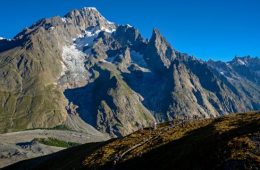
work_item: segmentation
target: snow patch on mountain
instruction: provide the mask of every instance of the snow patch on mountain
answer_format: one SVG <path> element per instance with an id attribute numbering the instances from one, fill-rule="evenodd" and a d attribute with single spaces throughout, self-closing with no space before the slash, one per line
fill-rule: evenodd
<path id="1" fill-rule="evenodd" d="M 48 29 L 48 30 L 52 31 L 56 28 L 53 26 Z"/>
<path id="2" fill-rule="evenodd" d="M 62 22 L 67 23 L 67 18 L 63 17 L 61 18 L 62 20 Z"/>
<path id="3" fill-rule="evenodd" d="M 82 9 L 86 10 L 90 10 L 99 11 L 94 7 L 85 7 Z"/>
<path id="4" fill-rule="evenodd" d="M 246 65 L 246 63 L 240 59 L 237 60 L 238 64 L 242 65 Z"/>
<path id="5" fill-rule="evenodd" d="M 80 87 L 78 86 L 85 85 L 90 79 L 91 73 L 86 69 L 85 64 L 86 59 L 91 56 L 91 48 L 93 45 L 95 40 L 100 32 L 104 31 L 110 33 L 114 32 L 116 30 L 109 27 L 104 27 L 96 26 L 85 30 L 83 34 L 78 35 L 78 37 L 73 39 L 73 44 L 69 46 L 64 46 L 62 52 L 62 70 L 60 78 L 61 85 L 62 84 L 74 83 L 73 87 Z"/>
<path id="6" fill-rule="evenodd" d="M 115 23 L 107 20 L 107 23 L 111 25 L 114 25 Z"/>
<path id="7" fill-rule="evenodd" d="M 104 59 L 100 59 L 102 60 L 99 60 L 99 62 L 112 64 L 113 63 L 109 61 Z"/>
<path id="8" fill-rule="evenodd" d="M 134 65 L 136 70 L 138 70 L 142 72 L 150 72 L 152 71 L 147 68 L 142 67 L 134 63 L 133 65 Z"/>
<path id="9" fill-rule="evenodd" d="M 76 48 L 75 44 L 74 44 L 70 46 L 64 46 L 63 48 L 62 55 L 62 59 L 61 63 L 62 65 L 62 70 L 59 82 L 64 85 L 66 83 L 68 88 L 73 87 L 78 87 L 82 85 L 84 85 L 88 82 L 89 78 L 91 75 L 86 69 L 84 63 L 85 63 L 86 55 L 86 54 Z"/>
<path id="10" fill-rule="evenodd" d="M 8 41 L 12 41 L 12 39 L 7 39 L 3 37 L 0 37 L 0 41 L 3 40 Z"/>
<path id="11" fill-rule="evenodd" d="M 148 68 L 146 61 L 144 59 L 143 55 L 140 53 L 133 50 L 130 52 L 131 60 L 131 65 L 136 67 L 134 68 L 136 69 L 143 72 L 151 72 Z M 102 60 L 102 62 L 105 62 L 113 64 L 117 64 L 116 58 L 117 60 L 118 55 L 114 55 L 116 56 L 111 56 L 106 59 L 107 60 Z"/>
<path id="12" fill-rule="evenodd" d="M 79 36 L 76 40 L 75 38 L 74 44 L 75 43 L 77 49 L 81 51 L 85 50 L 84 49 L 84 47 L 89 47 L 93 45 L 95 39 L 101 31 L 100 29 L 94 29 L 90 30 L 86 30 L 84 34 Z"/>
<path id="13" fill-rule="evenodd" d="M 104 31 L 108 33 L 112 33 L 116 30 L 115 29 L 107 27 L 102 27 L 96 26 L 96 27 L 89 29 L 85 30 L 84 34 L 79 35 L 75 40 L 74 38 L 74 42 L 76 46 L 76 48 L 80 50 L 80 51 L 84 51 L 84 48 L 87 47 L 91 47 L 93 44 L 95 40 L 100 32 Z"/>
<path id="14" fill-rule="evenodd" d="M 133 26 L 129 24 L 126 24 L 127 27 L 132 28 Z"/>
<path id="15" fill-rule="evenodd" d="M 65 66 L 63 70 L 62 74 L 66 74 L 66 72 L 77 73 L 83 73 L 85 70 L 84 64 L 85 58 L 85 54 L 80 51 L 76 49 L 75 45 L 71 45 L 73 46 L 67 46 L 63 47 L 63 51 L 62 55 L 63 61 L 63 66 Z"/>

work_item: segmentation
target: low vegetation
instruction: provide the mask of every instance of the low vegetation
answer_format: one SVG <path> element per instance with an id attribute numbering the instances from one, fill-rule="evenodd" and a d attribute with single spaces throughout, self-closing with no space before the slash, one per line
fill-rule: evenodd
<path id="1" fill-rule="evenodd" d="M 61 140 L 54 138 L 37 138 L 34 140 L 45 145 L 60 147 L 67 148 L 79 145 L 78 143 L 69 142 Z"/>
<path id="2" fill-rule="evenodd" d="M 67 126 L 65 125 L 59 125 L 57 126 L 56 126 L 53 128 L 50 129 L 57 130 L 63 130 L 74 131 Z"/>

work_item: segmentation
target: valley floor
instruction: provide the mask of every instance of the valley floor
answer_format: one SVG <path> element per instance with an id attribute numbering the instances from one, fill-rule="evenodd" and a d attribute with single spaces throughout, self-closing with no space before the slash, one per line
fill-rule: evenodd
<path id="1" fill-rule="evenodd" d="M 31 130 L 2 134 L 0 134 L 0 168 L 4 167 L 19 161 L 37 157 L 50 154 L 65 149 L 64 147 L 60 147 L 48 145 L 41 143 L 35 139 L 57 139 L 60 141 L 64 141 L 68 142 L 73 143 L 83 144 L 91 142 L 97 142 L 105 140 L 102 136 L 95 136 L 90 134 L 72 131 L 62 130 L 51 130 L 37 129 L 35 130 Z"/>

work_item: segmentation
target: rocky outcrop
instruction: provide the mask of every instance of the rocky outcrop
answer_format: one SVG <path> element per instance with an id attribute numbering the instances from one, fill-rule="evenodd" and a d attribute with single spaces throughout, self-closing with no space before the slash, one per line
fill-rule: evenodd
<path id="1" fill-rule="evenodd" d="M 159 32 L 157 29 L 154 29 L 152 35 L 151 39 L 150 39 L 145 52 L 145 58 L 150 67 L 156 72 L 162 72 L 166 69 L 169 69 L 170 66 L 172 61 L 173 61 L 176 56 L 174 51 L 170 45 L 165 39 Z"/>
<path id="2" fill-rule="evenodd" d="M 95 81 L 87 86 L 82 88 L 66 90 L 65 95 L 69 100 L 74 102 L 79 107 L 78 111 L 83 120 L 92 125 L 102 132 L 106 132 L 114 136 L 119 136 L 126 135 L 136 130 L 141 127 L 145 127 L 151 125 L 154 121 L 154 119 L 150 112 L 142 105 L 142 101 L 141 97 L 130 88 L 122 79 L 117 73 L 110 70 L 104 65 L 102 65 L 101 69 L 97 69 L 99 75 Z"/>

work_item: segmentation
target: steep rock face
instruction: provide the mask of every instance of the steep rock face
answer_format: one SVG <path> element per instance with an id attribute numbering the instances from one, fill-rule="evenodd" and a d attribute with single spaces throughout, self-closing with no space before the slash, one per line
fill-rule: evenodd
<path id="1" fill-rule="evenodd" d="M 260 80 L 259 73 L 259 64 L 260 60 L 259 58 L 243 57 L 235 57 L 232 61 L 228 62 L 214 61 L 211 60 L 207 62 L 207 65 L 214 71 L 216 76 L 226 84 L 241 100 L 241 102 L 237 104 L 245 110 L 258 110 L 260 105 L 259 100 L 259 88 L 260 90 L 259 81 Z"/>
<path id="2" fill-rule="evenodd" d="M 181 54 L 177 54 L 178 58 L 173 64 L 173 70 L 174 88 L 172 92 L 172 103 L 168 111 L 168 114 L 174 117 L 178 117 L 180 116 L 185 118 L 204 117 L 214 117 L 228 113 L 233 112 L 239 109 L 235 104 L 240 102 L 239 98 L 229 89 L 227 87 L 223 82 L 219 81 L 213 73 L 206 64 L 200 61 L 191 58 L 187 58 Z M 181 57 L 185 57 L 182 60 Z"/>
<path id="3" fill-rule="evenodd" d="M 260 85 L 260 65 L 260 59 L 255 57 L 255 58 L 249 57 L 251 56 L 248 56 L 244 57 L 235 57 L 232 61 L 228 62 L 214 61 L 211 60 L 207 63 L 211 66 L 221 74 L 227 77 L 235 79 L 235 77 L 239 77 L 257 85 Z"/>
<path id="4" fill-rule="evenodd" d="M 153 114 L 159 121 L 163 121 L 175 118 L 182 118 L 187 119 L 203 117 L 213 117 L 237 111 L 238 110 L 243 111 L 257 109 L 251 107 L 251 105 L 247 103 L 242 103 L 245 101 L 238 95 L 234 89 L 230 88 L 230 84 L 227 83 L 218 78 L 206 63 L 190 57 L 181 53 L 176 53 L 176 58 L 171 62 L 171 66 L 166 70 L 162 71 L 159 74 L 157 71 L 151 72 L 145 72 L 139 73 L 133 72 L 130 74 L 125 74 L 125 80 L 130 86 L 132 88 L 144 97 L 144 104 Z"/>
<path id="5" fill-rule="evenodd" d="M 119 25 L 114 35 L 114 37 L 118 42 L 124 46 L 130 45 L 133 49 L 133 50 L 140 49 L 140 47 L 144 41 L 141 35 L 137 29 L 129 25 Z"/>
<path id="6" fill-rule="evenodd" d="M 171 63 L 174 59 L 176 57 L 174 51 L 170 45 L 165 39 L 165 38 L 161 36 L 161 35 L 157 29 L 154 29 L 153 32 L 152 36 L 147 46 L 147 48 L 145 54 L 145 58 L 147 61 L 147 62 L 152 69 L 157 72 L 161 72 L 170 67 Z"/>
<path id="7" fill-rule="evenodd" d="M 117 25 L 108 21 L 94 8 L 84 8 L 80 10 L 74 10 L 63 17 L 55 17 L 48 19 L 43 19 L 30 27 L 25 29 L 11 40 L 0 40 L 0 47 L 0 123 L 1 132 L 43 127 L 48 128 L 63 124 L 75 130 L 86 131 L 91 130 L 90 126 L 113 136 L 125 136 L 141 127 L 150 126 L 155 120 L 161 122 L 177 118 L 191 119 L 201 117 L 214 117 L 232 112 L 240 112 L 260 109 L 259 72 L 259 58 L 236 58 L 231 62 L 227 63 L 219 62 L 204 62 L 185 54 L 175 51 L 158 30 L 154 29 L 149 41 L 145 40 L 137 29 L 128 25 Z"/>
<path id="8" fill-rule="evenodd" d="M 120 50 L 116 56 L 115 55 L 113 59 L 113 63 L 115 63 L 118 67 L 118 69 L 122 72 L 128 72 L 128 70 L 127 70 L 129 66 L 131 63 L 131 57 L 130 50 L 129 48 L 125 48 L 121 50 L 121 52 Z"/>
<path id="9" fill-rule="evenodd" d="M 258 85 L 260 85 L 260 59 L 258 58 L 252 58 L 249 56 L 245 57 L 236 57 L 230 62 L 229 63 L 235 72 L 245 79 L 254 83 Z"/>
<path id="10" fill-rule="evenodd" d="M 136 130 L 141 127 L 150 126 L 154 121 L 154 119 L 150 112 L 141 104 L 142 98 L 128 87 L 128 86 L 116 72 L 108 69 L 105 62 L 105 65 L 101 65 L 101 69 L 98 65 L 95 69 L 97 76 L 94 82 L 82 88 L 66 90 L 65 94 L 68 99 L 79 107 L 78 111 L 81 117 L 88 123 L 95 126 L 99 131 L 106 132 L 114 136 L 126 135 Z"/>
<path id="11" fill-rule="evenodd" d="M 95 27 L 97 26 L 101 28 L 99 29 L 104 29 L 108 31 L 111 31 L 117 27 L 112 23 L 108 21 L 98 12 L 96 8 L 84 8 L 80 10 L 74 10 L 69 13 L 66 15 L 65 16 L 65 22 L 67 22 L 70 24 L 74 25 L 74 27 L 72 28 L 78 29 L 81 31 L 83 31 L 90 27 Z M 70 30 L 69 32 L 71 32 Z"/>

